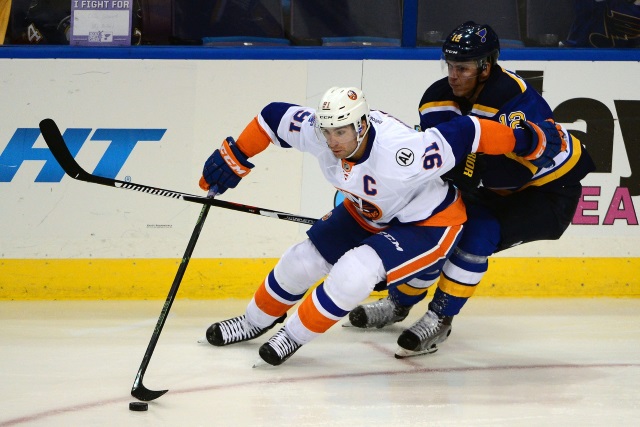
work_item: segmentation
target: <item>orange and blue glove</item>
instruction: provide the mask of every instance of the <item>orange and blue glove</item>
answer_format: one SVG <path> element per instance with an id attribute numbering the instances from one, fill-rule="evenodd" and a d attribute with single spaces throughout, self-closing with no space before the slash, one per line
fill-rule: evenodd
<path id="1" fill-rule="evenodd" d="M 231 137 L 227 137 L 223 142 L 221 147 L 215 151 L 207 160 L 204 165 L 202 176 L 198 185 L 207 192 L 211 188 L 217 187 L 217 194 L 222 194 L 229 188 L 235 188 L 243 177 L 249 174 L 254 165 L 248 161 L 248 157 L 237 147 L 235 140 Z"/>
<path id="2" fill-rule="evenodd" d="M 528 121 L 520 121 L 519 125 L 522 129 L 515 129 L 516 141 L 516 148 L 515 153 L 540 168 L 552 167 L 555 163 L 553 159 L 561 152 L 567 150 L 567 137 L 560 126 L 549 120 L 535 124 Z"/>

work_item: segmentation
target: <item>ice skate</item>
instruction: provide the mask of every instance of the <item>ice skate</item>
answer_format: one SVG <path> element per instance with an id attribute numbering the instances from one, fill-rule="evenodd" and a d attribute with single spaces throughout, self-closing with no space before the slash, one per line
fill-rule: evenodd
<path id="1" fill-rule="evenodd" d="M 235 343 L 251 340 L 262 335 L 278 323 L 282 323 L 286 316 L 286 314 L 275 320 L 273 324 L 265 328 L 261 328 L 252 324 L 246 319 L 245 315 L 238 316 L 221 322 L 214 323 L 207 329 L 206 334 L 207 341 L 214 346 L 223 346 Z"/>
<path id="2" fill-rule="evenodd" d="M 390 298 L 386 297 L 374 302 L 358 306 L 349 313 L 349 319 L 350 323 L 343 326 L 352 326 L 360 328 L 381 328 L 403 320 L 408 316 L 411 306 L 402 306 L 398 304 Z"/>
<path id="3" fill-rule="evenodd" d="M 275 335 L 269 339 L 269 341 L 261 346 L 259 350 L 259 354 L 263 361 L 271 365 L 276 366 L 281 364 L 294 354 L 302 345 L 294 341 L 287 333 L 285 327 L 282 327 Z"/>
<path id="4" fill-rule="evenodd" d="M 440 317 L 434 312 L 429 310 L 426 314 L 400 335 L 397 341 L 399 348 L 394 356 L 399 359 L 408 357 L 434 353 L 438 350 L 437 345 L 445 341 L 451 333 L 453 316 L 446 316 Z"/>

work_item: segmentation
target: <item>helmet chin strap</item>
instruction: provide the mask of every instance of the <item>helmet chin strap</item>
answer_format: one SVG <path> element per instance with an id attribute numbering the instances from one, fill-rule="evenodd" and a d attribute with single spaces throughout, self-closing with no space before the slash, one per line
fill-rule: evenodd
<path id="1" fill-rule="evenodd" d="M 353 152 L 346 156 L 347 159 L 351 158 L 359 149 L 364 139 L 367 134 L 369 129 L 369 125 L 367 125 L 367 127 L 363 135 L 361 136 L 358 134 L 356 147 Z"/>

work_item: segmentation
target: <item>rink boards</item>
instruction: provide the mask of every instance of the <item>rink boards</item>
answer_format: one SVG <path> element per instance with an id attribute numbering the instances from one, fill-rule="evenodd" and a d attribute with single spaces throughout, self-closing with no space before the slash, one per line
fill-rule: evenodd
<path id="1" fill-rule="evenodd" d="M 228 136 L 236 136 L 267 102 L 282 101 L 315 106 L 321 94 L 332 85 L 362 86 L 372 107 L 387 111 L 411 126 L 418 125 L 417 103 L 427 85 L 443 76 L 439 60 L 432 59 L 359 59 L 355 58 L 303 59 L 186 59 L 0 58 L 0 91 L 12 108 L 0 118 L 0 299 L 164 299 L 198 216 L 199 206 L 191 203 L 79 182 L 64 175 L 39 135 L 38 122 L 52 117 L 74 146 L 77 161 L 90 172 L 126 181 L 201 195 L 197 184 L 205 158 Z M 475 295 L 503 296 L 640 296 L 640 235 L 637 212 L 640 193 L 640 90 L 635 77 L 640 74 L 640 62 L 631 60 L 607 61 L 510 59 L 507 54 L 501 64 L 537 81 L 559 120 L 576 133 L 594 155 L 599 171 L 584 179 L 583 197 L 572 224 L 560 241 L 526 244 L 491 258 L 490 271 Z M 305 237 L 306 226 L 214 208 L 209 215 L 178 296 L 188 298 L 248 297 L 287 247 Z M 313 159 L 292 150 L 272 148 L 254 158 L 256 167 L 237 189 L 225 193 L 221 199 L 317 218 L 333 208 L 335 190 L 325 183 Z"/>

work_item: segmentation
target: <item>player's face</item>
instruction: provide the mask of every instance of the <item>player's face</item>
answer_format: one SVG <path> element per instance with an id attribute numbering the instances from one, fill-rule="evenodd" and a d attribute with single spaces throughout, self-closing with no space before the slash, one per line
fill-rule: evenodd
<path id="1" fill-rule="evenodd" d="M 354 152 L 357 146 L 357 135 L 353 125 L 344 126 L 335 128 L 321 128 L 321 132 L 326 141 L 327 145 L 331 150 L 336 158 L 343 159 Z"/>
<path id="2" fill-rule="evenodd" d="M 449 83 L 455 96 L 464 97 L 470 97 L 475 89 L 479 72 L 478 66 L 476 61 L 458 62 L 446 60 L 446 63 Z"/>

